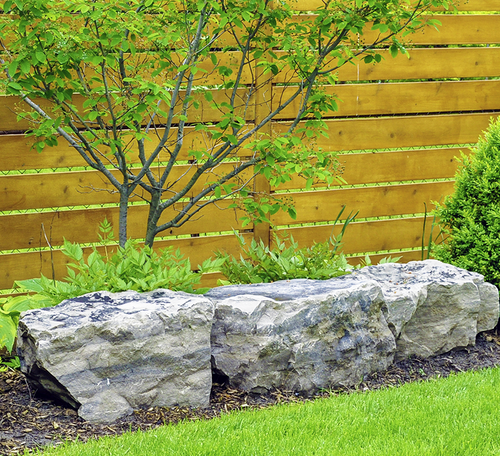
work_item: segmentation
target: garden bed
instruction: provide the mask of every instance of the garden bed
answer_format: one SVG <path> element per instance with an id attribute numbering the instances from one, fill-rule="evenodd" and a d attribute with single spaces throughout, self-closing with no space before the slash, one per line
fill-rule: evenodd
<path id="1" fill-rule="evenodd" d="M 0 420 L 0 455 L 21 453 L 27 448 L 33 448 L 48 445 L 56 445 L 66 440 L 86 440 L 106 435 L 118 435 L 128 431 L 152 429 L 166 423 L 174 423 L 184 419 L 190 420 L 211 419 L 227 411 L 251 407 L 260 408 L 283 402 L 301 401 L 305 399 L 285 391 L 275 391 L 267 395 L 253 395 L 218 384 L 214 385 L 210 407 L 202 410 L 193 410 L 185 408 L 157 408 L 135 412 L 133 415 L 109 425 L 97 425 L 88 423 L 79 418 L 74 410 L 60 406 L 45 398 L 36 397 L 36 391 L 30 391 L 22 374 L 17 371 L 0 372 L 0 409 L 2 413 Z M 394 364 L 390 369 L 384 372 L 372 374 L 356 387 L 342 389 L 335 392 L 346 392 L 377 389 L 384 387 L 393 387 L 409 382 L 447 376 L 451 373 L 500 366 L 500 337 L 496 331 L 489 331 L 478 335 L 475 346 L 457 350 L 429 359 L 411 358 Z M 328 396 L 327 392 L 317 396 Z"/>

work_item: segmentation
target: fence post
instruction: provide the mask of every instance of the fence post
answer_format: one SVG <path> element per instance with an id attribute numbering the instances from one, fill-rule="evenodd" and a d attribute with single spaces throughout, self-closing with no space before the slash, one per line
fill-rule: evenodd
<path id="1" fill-rule="evenodd" d="M 272 107 L 272 77 L 263 74 L 263 67 L 256 65 L 255 70 L 255 124 L 260 123 L 267 116 L 271 113 Z M 271 188 L 268 180 L 264 175 L 260 174 L 254 178 L 254 197 L 258 200 L 265 197 L 270 194 Z M 271 228 L 269 223 L 254 224 L 254 238 L 257 242 L 262 241 L 266 246 L 270 246 L 270 230 Z M 265 126 L 256 133 L 257 137 L 270 137 L 272 130 L 270 121 Z M 271 59 L 270 55 L 263 58 Z"/>

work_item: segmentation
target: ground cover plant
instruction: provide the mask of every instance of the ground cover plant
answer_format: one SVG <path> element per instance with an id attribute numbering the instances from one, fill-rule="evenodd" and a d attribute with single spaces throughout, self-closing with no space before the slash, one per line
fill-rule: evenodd
<path id="1" fill-rule="evenodd" d="M 328 455 L 382 455 L 393 454 L 416 455 L 491 455 L 499 453 L 498 432 L 500 421 L 496 407 L 500 377 L 500 368 L 451 375 L 447 378 L 407 384 L 400 387 L 347 395 L 343 394 L 304 403 L 280 405 L 266 409 L 231 413 L 209 421 L 186 422 L 158 428 L 148 432 L 128 433 L 118 438 L 105 438 L 95 441 L 73 444 L 42 452 L 48 455 L 156 455 L 261 455 L 305 454 Z"/>
<path id="2" fill-rule="evenodd" d="M 329 183 L 339 176 L 335 158 L 314 147 L 314 136 L 327 133 L 321 116 L 336 109 L 335 95 L 328 96 L 323 84 L 335 84 L 337 68 L 358 58 L 371 65 L 382 60 L 380 48 L 387 48 L 392 56 L 405 51 L 398 36 L 424 26 L 422 15 L 432 7 L 448 6 L 448 0 L 420 0 L 416 2 L 384 0 L 327 1 L 311 15 L 294 20 L 293 2 L 272 2 L 268 0 L 183 0 L 178 2 L 142 0 L 122 1 L 8 0 L 1 3 L 0 32 L 0 68 L 6 76 L 1 81 L 7 94 L 19 96 L 29 107 L 24 116 L 31 121 L 30 135 L 40 152 L 62 140 L 81 156 L 88 166 L 100 172 L 120 199 L 119 242 L 123 247 L 127 239 L 127 217 L 131 199 L 142 199 L 150 205 L 144 236 L 148 246 L 159 233 L 193 220 L 206 206 L 230 197 L 248 210 L 248 220 L 264 221 L 281 208 L 295 215 L 288 199 L 252 187 L 255 176 L 262 175 L 274 187 L 288 181 L 293 173 L 303 176 L 308 189 L 316 179 Z M 294 113 L 280 132 L 270 130 L 271 122 L 287 107 L 294 105 Z M 271 107 L 264 96 L 272 83 L 281 88 Z M 377 32 L 372 42 L 361 40 L 365 26 Z M 437 19 L 428 19 L 426 24 L 437 25 Z"/>
<path id="3" fill-rule="evenodd" d="M 238 259 L 224 252 L 217 252 L 216 256 L 221 262 L 221 271 L 226 279 L 220 281 L 221 285 L 230 284 L 268 283 L 280 280 L 287 280 L 300 278 L 317 279 L 326 279 L 349 273 L 353 268 L 348 263 L 340 248 L 344 234 L 350 222 L 355 220 L 356 214 L 349 214 L 343 223 L 341 231 L 337 236 L 333 236 L 333 231 L 345 208 L 343 208 L 338 215 L 332 227 L 332 235 L 328 241 L 320 243 L 315 242 L 311 247 L 299 248 L 298 243 L 294 241 L 293 236 L 285 237 L 281 239 L 275 233 L 273 246 L 269 247 L 261 240 L 252 239 L 250 245 L 246 244 L 244 238 L 235 232 L 242 251 Z"/>
<path id="4" fill-rule="evenodd" d="M 436 213 L 445 241 L 433 246 L 432 253 L 436 259 L 482 274 L 486 280 L 498 286 L 500 286 L 500 118 L 492 121 L 489 128 L 480 139 L 470 155 L 462 154 L 459 168 L 457 172 L 454 194 L 446 197 L 443 204 L 437 204 Z"/>

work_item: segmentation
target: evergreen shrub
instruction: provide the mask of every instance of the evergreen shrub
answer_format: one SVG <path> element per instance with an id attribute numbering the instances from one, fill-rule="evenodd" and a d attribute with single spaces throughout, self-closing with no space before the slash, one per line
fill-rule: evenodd
<path id="1" fill-rule="evenodd" d="M 491 123 L 489 128 L 479 140 L 469 156 L 462 154 L 456 175 L 455 190 L 453 194 L 447 197 L 442 205 L 437 204 L 436 214 L 438 218 L 444 238 L 444 242 L 433 246 L 433 254 L 434 258 L 483 275 L 486 280 L 498 286 L 500 285 L 500 118 Z"/>

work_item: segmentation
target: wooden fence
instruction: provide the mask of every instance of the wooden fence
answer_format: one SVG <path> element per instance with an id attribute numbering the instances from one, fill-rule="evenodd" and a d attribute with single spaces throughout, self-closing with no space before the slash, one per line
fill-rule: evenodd
<path id="1" fill-rule="evenodd" d="M 285 230 L 304 246 L 328 239 L 332 231 L 332 222 L 344 205 L 346 213 L 359 211 L 358 221 L 350 225 L 344 238 L 344 253 L 358 255 L 367 252 L 381 252 L 375 259 L 400 251 L 404 261 L 420 259 L 425 206 L 431 210 L 433 201 L 441 200 L 454 189 L 452 180 L 457 166 L 455 158 L 487 128 L 491 117 L 497 116 L 500 111 L 500 17 L 500 0 L 471 0 L 459 6 L 459 15 L 440 15 L 439 32 L 429 27 L 411 37 L 410 56 L 388 57 L 378 65 L 357 64 L 344 66 L 339 73 L 339 84 L 330 88 L 343 102 L 339 104 L 339 111 L 327 118 L 329 139 L 320 138 L 316 145 L 328 151 L 339 152 L 347 185 L 301 191 L 303 180 L 293 180 L 285 187 L 297 207 L 297 220 L 292 220 L 283 212 L 271 217 L 274 228 L 281 235 Z M 0 290 L 11 288 L 13 281 L 55 273 L 60 279 L 65 273 L 65 258 L 58 249 L 64 238 L 74 242 L 87 243 L 97 241 L 97 225 L 106 217 L 117 226 L 116 196 L 105 191 L 95 192 L 92 188 L 106 189 L 106 184 L 97 171 L 66 169 L 85 165 L 79 155 L 62 143 L 39 154 L 31 149 L 21 132 L 29 126 L 16 120 L 16 108 L 21 101 L 14 97 L 0 97 L 0 186 Z M 235 253 L 239 248 L 234 235 L 225 233 L 242 229 L 237 213 L 212 206 L 203 211 L 203 217 L 167 233 L 171 237 L 155 243 L 160 248 L 170 244 L 179 247 L 195 266 L 219 249 Z M 136 205 L 130 209 L 129 237 L 143 238 L 147 206 Z M 296 108 L 292 105 L 277 118 L 272 127 L 277 132 L 283 129 Z M 270 100 L 279 99 L 282 86 L 272 85 L 266 95 Z M 254 231 L 262 238 L 272 238 L 273 228 L 260 226 Z M 309 11 L 315 8 L 314 0 L 302 0 L 303 9 Z M 249 240 L 253 234 L 247 225 L 244 234 Z M 256 185 L 267 188 L 261 177 Z M 179 164 L 178 173 L 182 176 L 183 168 Z"/>

